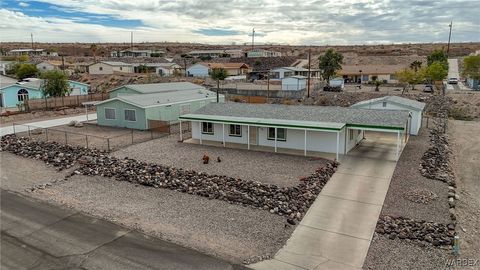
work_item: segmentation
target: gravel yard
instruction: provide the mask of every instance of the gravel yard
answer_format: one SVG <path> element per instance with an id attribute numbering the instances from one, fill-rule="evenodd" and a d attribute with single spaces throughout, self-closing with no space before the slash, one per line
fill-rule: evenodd
<path id="1" fill-rule="evenodd" d="M 381 215 L 400 216 L 414 219 L 447 224 L 451 222 L 449 213 L 448 194 L 448 185 L 443 182 L 423 177 L 420 172 L 419 167 L 422 156 L 429 146 L 429 133 L 426 128 L 422 128 L 418 136 L 410 136 L 409 141 L 404 149 L 395 169 L 384 204 Z M 364 269 L 444 269 L 446 261 L 451 251 L 432 246 L 421 247 L 415 244 L 406 243 L 410 240 L 389 239 L 385 236 L 375 233 L 364 265 Z M 417 203 L 412 201 L 412 197 L 421 198 L 417 195 L 423 195 L 422 199 L 427 198 L 428 203 Z M 432 192 L 438 197 L 433 199 L 429 196 Z"/>
<path id="2" fill-rule="evenodd" d="M 190 169 L 211 174 L 224 175 L 249 180 L 254 180 L 264 183 L 275 184 L 281 186 L 293 186 L 299 183 L 299 178 L 312 174 L 317 168 L 325 165 L 327 160 L 319 158 L 307 158 L 307 157 L 238 149 L 234 149 L 211 146 L 182 143 L 178 142 L 178 134 L 130 146 L 113 153 L 114 156 L 122 158 L 127 157 L 143 161 L 155 163 L 187 169 Z M 202 158 L 204 154 L 210 155 L 210 164 L 202 164 Z M 221 163 L 216 162 L 217 157 L 221 157 Z"/>
<path id="3" fill-rule="evenodd" d="M 423 153 L 426 151 L 429 145 L 429 133 L 427 129 L 422 128 L 418 136 L 410 136 L 409 141 L 402 153 L 394 172 L 381 214 L 383 215 L 402 216 L 418 220 L 423 220 L 442 223 L 450 223 L 448 199 L 448 191 L 447 184 L 443 182 L 425 178 L 420 174 L 419 167 Z M 420 191 L 423 193 L 427 191 L 433 192 L 437 197 L 426 204 L 414 202 L 406 198 Z"/>

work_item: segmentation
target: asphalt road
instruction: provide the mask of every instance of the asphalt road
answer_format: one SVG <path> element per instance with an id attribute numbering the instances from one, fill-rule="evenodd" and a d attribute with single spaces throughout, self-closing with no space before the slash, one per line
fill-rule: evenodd
<path id="1" fill-rule="evenodd" d="M 160 240 L 106 221 L 79 213 L 72 210 L 56 207 L 43 202 L 1 189 L 1 269 L 169 269 L 247 269 L 242 266 L 237 266 L 202 253 Z"/>

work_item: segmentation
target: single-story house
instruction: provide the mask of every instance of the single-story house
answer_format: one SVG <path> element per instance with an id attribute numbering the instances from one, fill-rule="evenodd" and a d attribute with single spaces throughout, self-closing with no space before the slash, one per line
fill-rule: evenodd
<path id="1" fill-rule="evenodd" d="M 146 130 L 154 128 L 158 126 L 160 122 L 176 123 L 180 114 L 185 114 L 198 109 L 211 102 L 216 102 L 216 93 L 205 89 L 203 90 L 173 91 L 169 92 L 160 92 L 148 94 L 122 95 L 103 101 L 96 103 L 97 119 L 98 125 L 106 126 L 123 127 L 141 130 Z M 224 96 L 220 94 L 220 102 L 224 102 Z"/>
<path id="2" fill-rule="evenodd" d="M 49 56 L 58 56 L 58 53 L 53 51 L 50 51 L 42 49 L 13 49 L 8 52 L 7 55 L 19 56 L 20 55 L 30 55 Z"/>
<path id="3" fill-rule="evenodd" d="M 231 58 L 239 58 L 245 56 L 245 54 L 242 50 L 238 49 L 233 49 L 225 50 L 222 49 L 218 50 L 197 50 L 191 51 L 187 54 L 193 57 L 208 57 L 215 58 L 225 56 L 227 56 Z"/>
<path id="4" fill-rule="evenodd" d="M 294 91 L 302 90 L 306 89 L 307 81 L 307 77 L 303 76 L 289 76 L 291 77 L 286 77 L 281 80 L 282 86 L 281 90 L 296 90 Z"/>
<path id="5" fill-rule="evenodd" d="M 43 71 L 60 70 L 62 69 L 62 65 L 64 65 L 66 69 L 74 66 L 70 65 L 72 64 L 66 62 L 62 63 L 62 61 L 54 60 L 50 60 L 52 61 L 43 61 L 37 64 L 36 66 L 39 71 Z"/>
<path id="6" fill-rule="evenodd" d="M 187 75 L 194 77 L 207 77 L 212 69 L 221 68 L 225 69 L 231 77 L 232 76 L 242 75 L 246 74 L 252 70 L 248 64 L 242 63 L 210 63 L 203 62 L 192 65 L 187 69 Z"/>
<path id="7" fill-rule="evenodd" d="M 128 63 L 121 62 L 107 61 L 104 61 L 92 64 L 88 67 L 88 69 L 89 74 L 113 74 L 118 72 L 119 73 L 133 73 L 134 71 L 133 65 Z"/>
<path id="8" fill-rule="evenodd" d="M 125 85 L 109 90 L 109 98 L 113 98 L 119 96 L 131 95 L 140 94 L 146 94 L 166 92 L 183 91 L 189 91 L 193 90 L 198 91 L 204 91 L 207 89 L 199 85 L 188 82 L 173 82 L 169 83 L 164 83 L 142 84 L 135 84 Z"/>
<path id="9" fill-rule="evenodd" d="M 133 49 L 129 49 L 127 50 L 115 51 L 111 52 L 111 57 L 134 57 L 132 58 L 141 57 L 152 57 L 152 54 L 159 57 L 164 55 L 165 53 L 164 51 L 156 50 L 143 50 Z"/>
<path id="10" fill-rule="evenodd" d="M 271 70 L 270 73 L 270 79 L 278 79 L 280 80 L 284 78 L 298 75 L 303 76 L 308 76 L 308 70 L 307 68 L 299 67 L 279 67 L 281 68 L 276 68 Z M 320 73 L 319 69 L 310 69 L 310 77 L 313 78 L 318 78 L 320 77 Z"/>
<path id="11" fill-rule="evenodd" d="M 338 75 L 344 78 L 345 82 L 360 83 L 366 83 L 377 80 L 381 81 L 385 83 L 397 83 L 396 73 L 404 69 L 406 67 L 403 65 L 344 65 L 340 71 L 338 71 Z"/>
<path id="12" fill-rule="evenodd" d="M 359 102 L 351 106 L 353 108 L 366 109 L 389 110 L 402 110 L 409 111 L 411 119 L 410 124 L 407 128 L 409 134 L 413 135 L 417 135 L 422 125 L 423 113 L 426 104 L 425 103 L 410 99 L 397 96 L 384 96 L 384 97 L 367 100 Z"/>
<path id="13" fill-rule="evenodd" d="M 28 78 L 23 81 L 14 83 L 0 88 L 0 101 L 1 107 L 16 107 L 20 103 L 24 102 L 29 99 L 37 99 L 44 98 L 43 92 L 41 88 L 43 83 L 43 80 L 35 78 Z M 89 90 L 89 85 L 84 83 L 69 80 L 68 82 L 70 89 L 70 93 L 67 95 L 87 95 Z"/>
<path id="14" fill-rule="evenodd" d="M 397 134 L 397 159 L 404 139 L 403 134 L 408 126 L 409 112 L 398 110 L 383 110 L 385 111 L 339 107 L 279 105 L 277 104 L 211 103 L 192 113 L 180 115 L 180 126 L 183 121 L 190 121 L 192 129 L 192 140 L 198 140 L 201 145 L 204 141 L 221 142 L 225 148 L 226 143 L 231 143 L 243 145 L 249 150 L 251 146 L 272 147 L 277 153 L 277 148 L 300 150 L 306 155 L 308 151 L 335 153 L 338 160 L 340 154 L 346 154 L 364 139 L 364 130 Z"/>
<path id="15" fill-rule="evenodd" d="M 254 49 L 247 52 L 247 56 L 248 58 L 267 57 L 280 57 L 282 56 L 282 52 L 263 50 L 265 49 Z"/>
<path id="16" fill-rule="evenodd" d="M 146 67 L 149 73 L 150 72 L 154 72 L 159 75 L 165 77 L 172 76 L 176 74 L 176 73 L 182 75 L 183 73 L 183 68 L 179 65 L 173 62 L 169 62 L 165 63 L 161 62 L 163 63 L 139 63 L 133 64 L 134 66 L 134 71 L 140 73 L 145 71 L 141 70 L 140 71 L 140 67 Z"/>

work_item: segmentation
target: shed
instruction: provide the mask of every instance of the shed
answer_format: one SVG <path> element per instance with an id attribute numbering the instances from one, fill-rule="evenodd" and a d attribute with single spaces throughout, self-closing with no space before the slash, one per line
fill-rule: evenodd
<path id="1" fill-rule="evenodd" d="M 113 89 L 109 91 L 109 97 L 112 98 L 122 95 L 122 96 L 126 95 L 139 94 L 147 94 L 164 92 L 181 91 L 197 90 L 198 91 L 205 90 L 207 89 L 199 85 L 188 82 L 173 82 L 169 83 L 165 83 L 143 84 L 136 84 L 124 85 Z"/>
<path id="2" fill-rule="evenodd" d="M 177 122 L 179 115 L 194 111 L 202 107 L 211 102 L 216 102 L 216 93 L 208 90 L 197 90 L 161 92 L 148 94 L 122 95 L 100 102 L 96 104 L 97 112 L 97 122 L 99 125 L 131 128 L 132 129 L 147 130 L 158 124 L 158 121 L 163 121 L 171 123 Z M 219 101 L 224 102 L 224 97 L 222 94 Z"/>
<path id="3" fill-rule="evenodd" d="M 122 62 L 106 61 L 102 61 L 104 62 L 100 62 L 92 64 L 88 67 L 89 74 L 112 74 L 116 72 L 121 73 L 133 73 L 134 71 L 133 65 L 126 63 Z"/>
<path id="4" fill-rule="evenodd" d="M 187 68 L 186 72 L 188 77 L 205 77 L 209 76 L 209 70 L 210 70 L 209 66 L 203 63 L 197 63 Z"/>
<path id="5" fill-rule="evenodd" d="M 306 89 L 307 79 L 307 77 L 303 76 L 290 76 L 292 77 L 287 77 L 282 79 L 282 90 L 293 90 L 295 91 L 302 90 Z"/>
<path id="6" fill-rule="evenodd" d="M 397 96 L 386 96 L 380 98 L 372 99 L 359 102 L 351 106 L 353 108 L 369 109 L 386 110 L 404 110 L 409 112 L 411 117 L 408 129 L 410 135 L 417 135 L 422 125 L 423 111 L 425 107 L 425 103 L 410 99 Z"/>

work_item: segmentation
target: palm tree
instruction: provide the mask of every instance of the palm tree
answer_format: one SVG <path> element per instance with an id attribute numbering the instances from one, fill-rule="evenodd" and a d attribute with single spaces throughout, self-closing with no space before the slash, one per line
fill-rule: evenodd
<path id="1" fill-rule="evenodd" d="M 96 44 L 92 44 L 90 47 L 91 52 L 93 53 L 94 61 L 95 63 L 96 61 L 96 52 L 98 48 Z"/>
<path id="2" fill-rule="evenodd" d="M 212 79 L 217 81 L 217 93 L 216 91 L 217 97 L 217 104 L 219 101 L 219 84 L 220 80 L 223 80 L 229 76 L 227 70 L 223 68 L 215 68 L 210 72 L 212 73 L 210 75 Z"/>
<path id="3" fill-rule="evenodd" d="M 410 69 L 412 69 L 416 72 L 421 68 L 422 64 L 422 62 L 417 60 L 413 61 L 410 65 Z"/>

